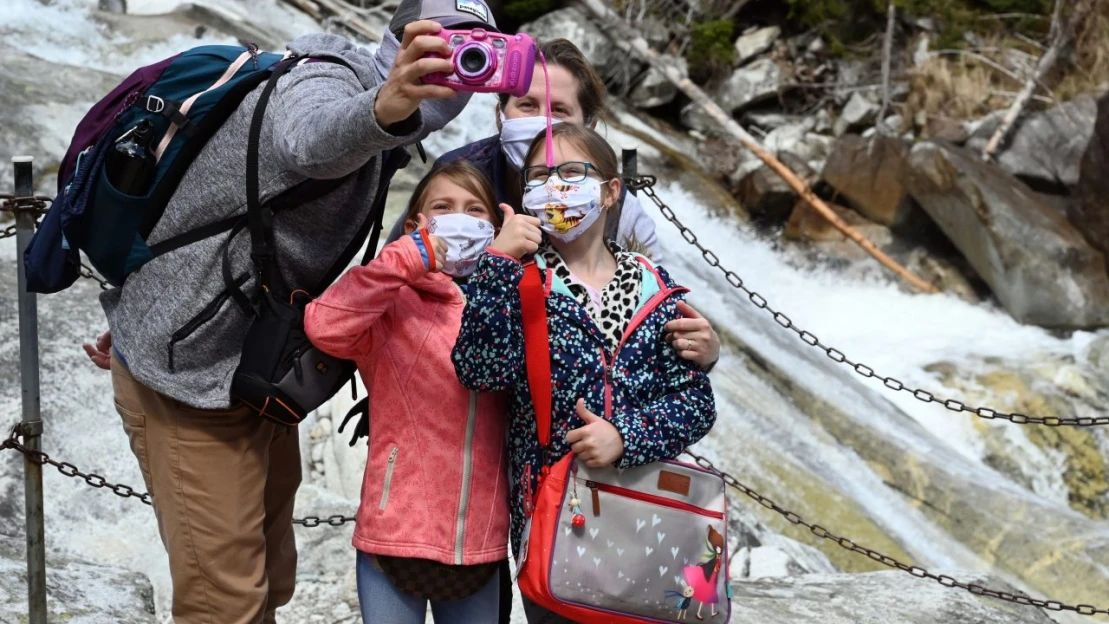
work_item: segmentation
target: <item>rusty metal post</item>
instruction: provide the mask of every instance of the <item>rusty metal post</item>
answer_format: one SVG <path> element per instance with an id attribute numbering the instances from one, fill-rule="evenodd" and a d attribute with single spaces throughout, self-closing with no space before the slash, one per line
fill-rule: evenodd
<path id="1" fill-rule="evenodd" d="M 22 421 L 19 427 L 24 446 L 33 451 L 41 451 L 42 426 L 40 408 L 39 354 L 36 294 L 28 292 L 23 256 L 35 232 L 36 214 L 27 210 L 19 210 L 15 213 L 17 232 L 18 302 L 21 383 L 22 391 Z M 28 576 L 28 608 L 30 624 L 47 624 L 45 568 L 44 516 L 42 466 L 24 455 L 25 488 L 25 511 Z M 12 158 L 15 181 L 14 193 L 16 197 L 30 197 L 34 195 L 32 165 L 33 157 L 17 156 Z"/>

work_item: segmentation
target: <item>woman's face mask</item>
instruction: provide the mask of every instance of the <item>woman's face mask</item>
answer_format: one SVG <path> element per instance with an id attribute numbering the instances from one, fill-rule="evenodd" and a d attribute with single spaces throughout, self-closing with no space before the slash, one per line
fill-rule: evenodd
<path id="1" fill-rule="evenodd" d="M 547 234 L 563 243 L 573 242 L 591 227 L 600 218 L 602 211 L 601 200 L 602 182 L 589 177 L 580 182 L 568 183 L 562 180 L 556 175 L 551 175 L 542 186 L 527 189 L 523 197 L 523 209 L 540 220 L 540 226 Z"/>
<path id="2" fill-rule="evenodd" d="M 528 148 L 537 136 L 546 129 L 546 117 L 542 116 L 521 117 L 510 119 L 506 118 L 503 112 L 499 112 L 501 124 L 500 140 L 501 148 L 511 166 L 518 171 L 522 169 Z M 553 124 L 562 123 L 558 120 L 552 119 Z"/>
<path id="3" fill-rule="evenodd" d="M 472 274 L 481 255 L 494 240 L 494 226 L 491 222 L 466 214 L 457 213 L 436 216 L 428 219 L 427 232 L 441 238 L 448 246 L 443 272 L 453 277 L 467 277 Z"/>

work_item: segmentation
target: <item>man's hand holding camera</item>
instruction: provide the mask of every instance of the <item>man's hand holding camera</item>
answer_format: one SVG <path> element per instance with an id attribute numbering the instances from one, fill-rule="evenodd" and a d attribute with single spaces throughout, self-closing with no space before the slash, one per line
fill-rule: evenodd
<path id="1" fill-rule="evenodd" d="M 441 72 L 453 73 L 453 63 L 450 59 L 450 48 L 445 40 L 436 36 L 443 28 L 437 23 L 426 19 L 406 24 L 400 49 L 387 79 L 378 92 L 375 102 L 374 111 L 379 125 L 384 128 L 407 119 L 416 111 L 423 100 L 455 97 L 457 92 L 449 87 L 424 83 L 423 78 L 429 74 Z"/>

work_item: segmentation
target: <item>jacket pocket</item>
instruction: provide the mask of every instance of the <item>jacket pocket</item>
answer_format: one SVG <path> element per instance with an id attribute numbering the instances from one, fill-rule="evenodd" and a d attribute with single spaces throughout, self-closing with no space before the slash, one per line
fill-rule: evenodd
<path id="1" fill-rule="evenodd" d="M 231 289 L 227 288 L 220 292 L 208 305 L 172 334 L 167 345 L 168 361 L 168 369 L 170 373 L 175 373 L 175 364 L 174 351 L 177 344 L 191 336 L 201 327 L 215 318 L 224 305 L 231 297 Z M 247 272 L 235 280 L 233 284 L 236 288 L 240 287 L 251 277 Z"/>
<path id="2" fill-rule="evenodd" d="M 379 507 L 379 511 L 384 511 L 387 505 L 397 457 L 400 448 L 394 445 L 389 456 Z"/>

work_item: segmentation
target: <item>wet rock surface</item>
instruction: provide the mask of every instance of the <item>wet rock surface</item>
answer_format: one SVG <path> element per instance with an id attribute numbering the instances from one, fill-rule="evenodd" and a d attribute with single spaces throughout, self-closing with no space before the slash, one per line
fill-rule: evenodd
<path id="1" fill-rule="evenodd" d="M 983 163 L 971 153 L 955 147 L 926 142 L 915 145 L 909 158 L 909 172 L 906 179 L 909 192 L 959 249 L 1013 317 L 1022 322 L 1051 327 L 1093 327 L 1109 324 L 1109 276 L 1105 272 L 1104 256 L 1088 244 L 1082 236 L 1062 215 L 1041 203 L 1027 187 L 1004 172 Z"/>

